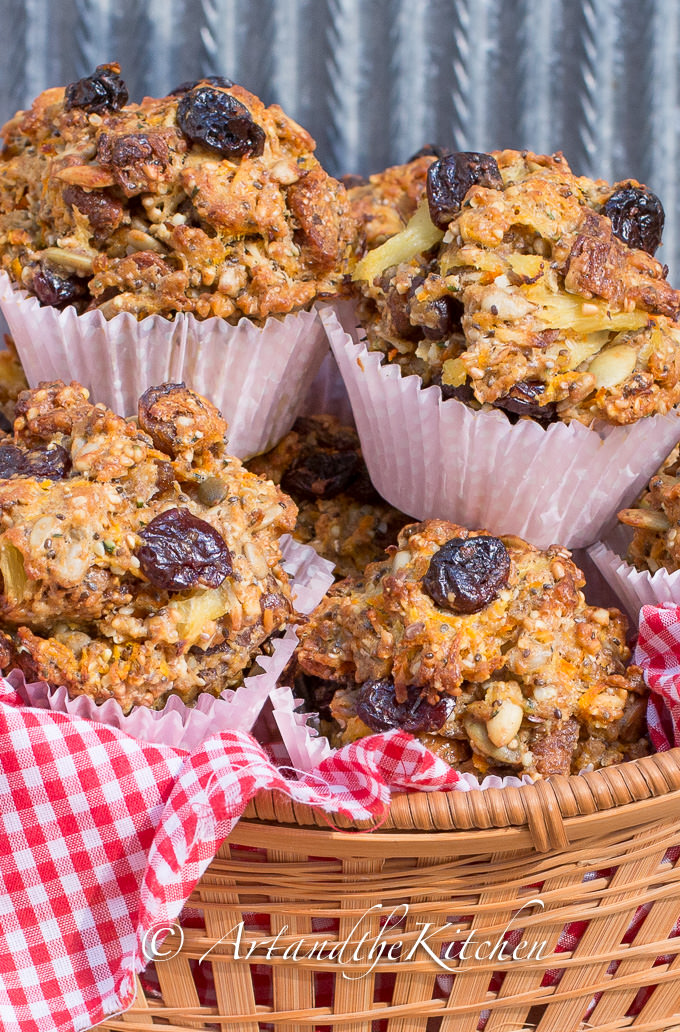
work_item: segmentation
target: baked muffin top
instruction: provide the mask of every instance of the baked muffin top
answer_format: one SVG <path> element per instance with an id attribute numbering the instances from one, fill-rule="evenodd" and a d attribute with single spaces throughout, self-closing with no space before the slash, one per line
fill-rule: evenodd
<path id="1" fill-rule="evenodd" d="M 435 733 L 467 744 L 479 770 L 512 769 L 537 774 L 569 772 L 585 740 L 615 743 L 639 739 L 644 715 L 644 688 L 638 668 L 625 667 L 631 655 L 625 641 L 626 623 L 620 612 L 587 606 L 581 589 L 585 581 L 566 550 L 555 546 L 542 551 L 515 537 L 495 538 L 483 531 L 473 532 L 445 521 L 431 520 L 403 528 L 388 560 L 367 566 L 364 578 L 349 579 L 334 587 L 300 630 L 299 666 L 305 674 L 343 685 L 345 692 L 330 705 L 335 719 L 357 717 L 364 728 L 348 727 L 350 737 L 398 726 L 410 732 Z M 604 750 L 590 748 L 588 762 L 597 763 Z"/>
<path id="2" fill-rule="evenodd" d="M 399 170 L 390 170 L 349 192 L 369 248 L 354 273 L 362 301 L 360 311 L 370 347 L 382 351 L 406 373 L 421 375 L 424 386 L 438 382 L 447 398 L 459 398 L 475 407 L 492 406 L 543 421 L 576 419 L 588 425 L 598 419 L 621 425 L 651 414 L 668 411 L 680 398 L 680 294 L 667 283 L 667 269 L 652 256 L 661 239 L 664 216 L 659 198 L 632 179 L 615 184 L 574 176 L 562 154 L 548 156 L 508 150 L 491 154 L 455 153 L 434 160 L 424 157 Z M 372 213 L 382 226 L 396 182 L 404 183 L 406 213 L 415 204 L 413 215 L 403 229 L 371 251 Z M 373 213 L 366 190 L 375 194 Z"/>
<path id="3" fill-rule="evenodd" d="M 314 139 L 275 105 L 268 107 L 245 89 L 219 76 L 181 85 L 167 97 L 130 104 L 118 64 L 100 65 L 92 76 L 42 93 L 29 110 L 17 113 L 3 128 L 4 148 L 0 161 L 0 260 L 14 282 L 35 294 L 43 304 L 99 309 L 108 318 L 126 310 L 138 316 L 191 312 L 201 319 L 215 315 L 235 323 L 243 315 L 257 321 L 303 308 L 317 297 L 336 294 L 341 288 L 354 229 L 344 187 L 325 173 L 314 155 Z"/>
<path id="4" fill-rule="evenodd" d="M 397 533 L 410 519 L 382 499 L 372 486 L 361 452 L 358 435 L 353 427 L 343 425 L 333 416 L 321 414 L 298 418 L 291 430 L 274 449 L 249 461 L 246 468 L 283 487 L 298 505 L 298 517 L 293 537 L 303 543 L 311 545 L 320 555 L 334 564 L 336 578 L 360 575 L 369 563 L 383 558 L 387 547 L 396 537 Z"/>
<path id="5" fill-rule="evenodd" d="M 112 696 L 126 709 L 135 704 L 158 705 L 173 691 L 188 701 L 203 689 L 217 691 L 238 684 L 265 642 L 292 614 L 291 588 L 280 564 L 279 536 L 295 526 L 296 505 L 275 486 L 252 475 L 226 451 L 226 424 L 213 404 L 177 383 L 151 388 L 140 399 L 138 420 L 124 420 L 103 406 L 90 404 L 86 388 L 54 381 L 21 394 L 17 404 L 13 438 L 0 441 L 0 633 L 2 644 L 1 666 L 19 666 L 28 677 L 66 686 L 72 695 L 86 693 L 99 702 Z"/>

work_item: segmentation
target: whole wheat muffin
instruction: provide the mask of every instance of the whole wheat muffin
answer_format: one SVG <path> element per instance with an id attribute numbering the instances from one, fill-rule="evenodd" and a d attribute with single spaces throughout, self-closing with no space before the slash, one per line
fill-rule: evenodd
<path id="1" fill-rule="evenodd" d="M 118 64 L 100 65 L 93 75 L 67 86 L 43 91 L 28 111 L 18 112 L 3 128 L 4 147 L 0 161 L 0 260 L 14 282 L 35 294 L 43 304 L 101 310 L 107 319 L 124 310 L 142 316 L 190 311 L 200 318 L 218 316 L 235 323 L 242 315 L 257 321 L 303 308 L 319 297 L 337 293 L 342 284 L 354 230 L 344 187 L 325 173 L 314 155 L 315 141 L 276 105 L 266 107 L 255 95 L 221 77 L 183 84 L 167 97 L 130 104 Z"/>
<path id="2" fill-rule="evenodd" d="M 226 424 L 213 404 L 176 383 L 150 388 L 140 399 L 138 420 L 124 420 L 100 404 L 92 405 L 83 386 L 54 381 L 21 394 L 17 404 L 14 436 L 0 440 L 0 667 L 20 667 L 28 677 L 66 686 L 71 695 L 87 694 L 100 703 L 112 697 L 126 710 L 135 705 L 160 706 L 171 691 L 190 703 L 201 690 L 215 692 L 238 685 L 267 642 L 293 615 L 290 584 L 281 564 L 280 535 L 294 529 L 296 506 L 277 487 L 249 473 L 226 449 Z"/>
<path id="3" fill-rule="evenodd" d="M 409 519 L 382 499 L 373 488 L 362 457 L 357 432 L 351 427 L 342 425 L 334 416 L 314 415 L 299 418 L 290 432 L 271 451 L 247 462 L 247 468 L 283 487 L 298 505 L 298 517 L 293 536 L 300 542 L 311 545 L 320 555 L 334 564 L 337 578 L 360 575 L 369 563 L 384 557 L 385 550 Z"/>
<path id="4" fill-rule="evenodd" d="M 659 198 L 632 179 L 613 184 L 574 175 L 562 154 L 547 156 L 508 150 L 491 154 L 455 153 L 438 158 L 420 157 L 402 168 L 390 169 L 349 193 L 368 250 L 354 272 L 360 297 L 360 317 L 371 349 L 380 350 L 406 374 L 419 374 L 425 386 L 439 383 L 446 398 L 457 398 L 476 408 L 496 406 L 512 414 L 547 421 L 556 419 L 627 424 L 647 415 L 668 412 L 680 400 L 680 294 L 667 283 L 667 269 L 652 256 L 661 239 L 664 215 Z"/>
<path id="5" fill-rule="evenodd" d="M 639 668 L 629 666 L 625 619 L 618 611 L 589 607 L 581 590 L 585 582 L 567 550 L 554 546 L 544 552 L 515 537 L 497 538 L 434 519 L 405 527 L 385 562 L 369 565 L 363 578 L 349 579 L 335 586 L 302 628 L 297 658 L 300 671 L 314 678 L 320 700 L 336 723 L 336 745 L 397 726 L 414 734 L 460 769 L 472 765 L 478 773 L 526 773 L 535 776 L 575 772 L 587 765 L 603 766 L 643 753 L 648 747 L 644 736 L 645 690 Z M 337 687 L 329 703 L 330 683 Z"/>

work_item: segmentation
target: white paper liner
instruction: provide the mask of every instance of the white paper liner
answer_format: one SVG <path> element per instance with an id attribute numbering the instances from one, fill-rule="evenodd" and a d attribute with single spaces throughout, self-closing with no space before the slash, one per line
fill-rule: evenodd
<path id="1" fill-rule="evenodd" d="M 195 748 L 208 737 L 225 730 L 251 731 L 272 690 L 281 676 L 297 645 L 297 637 L 294 627 L 289 627 L 281 638 L 274 640 L 272 656 L 259 656 L 257 662 L 264 672 L 244 678 L 243 684 L 236 689 L 226 689 L 218 698 L 203 692 L 192 707 L 187 707 L 177 696 L 171 696 L 162 710 L 151 710 L 143 706 L 135 707 L 127 716 L 113 698 L 98 706 L 88 695 L 70 699 L 64 686 L 54 689 L 43 682 L 27 684 L 19 672 L 13 672 L 7 677 L 13 687 L 31 704 L 54 712 L 69 713 L 123 730 L 140 740 L 189 749 Z M 308 614 L 321 600 L 333 581 L 332 564 L 318 556 L 311 547 L 297 543 L 287 535 L 281 541 L 285 569 L 293 582 L 293 595 L 297 612 Z"/>
<path id="2" fill-rule="evenodd" d="M 645 604 L 661 606 L 667 603 L 680 604 L 680 570 L 672 573 L 662 568 L 653 574 L 649 571 L 638 570 L 624 559 L 633 533 L 632 528 L 618 526 L 608 534 L 604 541 L 599 541 L 588 550 L 589 557 L 612 588 L 631 621 L 631 630 L 636 631 L 638 626 L 640 609 Z"/>
<path id="3" fill-rule="evenodd" d="M 326 414 L 334 416 L 344 425 L 354 425 L 354 419 L 348 393 L 334 356 L 330 350 L 328 350 L 300 409 L 300 415 L 307 415 Z"/>
<path id="4" fill-rule="evenodd" d="M 444 518 L 465 526 L 518 535 L 543 549 L 555 543 L 571 547 L 587 547 L 605 532 L 619 509 L 632 502 L 680 437 L 680 419 L 677 412 L 645 418 L 629 426 L 610 426 L 597 432 L 573 421 L 570 425 L 558 422 L 545 428 L 527 419 L 512 425 L 502 411 L 477 412 L 454 400 L 443 402 L 439 386 L 422 389 L 419 376 L 402 377 L 399 367 L 382 361 L 382 354 L 368 351 L 358 332 L 351 310 L 339 305 L 319 312 L 349 393 L 366 464 L 377 491 L 393 505 L 418 519 Z"/>
<path id="5" fill-rule="evenodd" d="M 96 310 L 79 316 L 72 305 L 62 311 L 41 305 L 36 298 L 13 286 L 6 272 L 0 272 L 0 303 L 31 387 L 46 379 L 77 380 L 90 390 L 92 399 L 125 416 L 136 415 L 138 398 L 149 386 L 182 381 L 217 405 L 229 424 L 229 451 L 243 460 L 271 448 L 290 428 L 327 351 L 327 340 L 316 309 L 268 319 L 262 328 L 243 317 L 235 326 L 215 317 L 202 321 L 182 312 L 172 320 L 156 315 L 138 321 L 131 313 L 122 313 L 108 321 Z"/>

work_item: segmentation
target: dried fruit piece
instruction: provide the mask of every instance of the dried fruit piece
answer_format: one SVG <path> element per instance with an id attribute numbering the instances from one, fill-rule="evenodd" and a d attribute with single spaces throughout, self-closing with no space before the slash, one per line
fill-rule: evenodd
<path id="1" fill-rule="evenodd" d="M 432 706 L 422 694 L 417 686 L 409 686 L 406 702 L 400 703 L 396 701 L 394 684 L 388 679 L 365 682 L 359 690 L 356 706 L 356 713 L 366 725 L 376 732 L 382 732 L 397 728 L 410 733 L 438 731 L 447 720 L 455 704 L 455 699 L 445 696 Z"/>
<path id="2" fill-rule="evenodd" d="M 12 433 L 13 429 L 12 423 L 4 413 L 0 410 L 0 431 L 10 434 Z"/>
<path id="3" fill-rule="evenodd" d="M 80 79 L 66 87 L 65 96 L 65 107 L 67 111 L 76 108 L 92 113 L 99 113 L 119 110 L 128 102 L 128 90 L 120 75 L 120 67 L 117 63 L 98 65 L 93 75 Z"/>
<path id="4" fill-rule="evenodd" d="M 213 526 L 195 516 L 187 509 L 173 508 L 165 511 L 154 518 L 139 534 L 144 543 L 137 553 L 142 573 L 154 586 L 167 591 L 181 591 L 201 585 L 212 588 L 218 588 L 232 571 L 231 555 L 223 538 Z"/>
<path id="5" fill-rule="evenodd" d="M 547 422 L 556 417 L 556 409 L 554 404 L 550 403 L 541 405 L 540 400 L 545 391 L 545 384 L 537 381 L 518 381 L 511 389 L 508 394 L 493 402 L 494 406 L 514 415 L 523 416 L 529 416 L 534 419 Z"/>
<path id="6" fill-rule="evenodd" d="M 502 190 L 503 184 L 496 160 L 489 154 L 473 152 L 456 152 L 445 156 L 432 164 L 428 170 L 427 179 L 427 196 L 431 220 L 439 229 L 446 230 L 450 222 L 457 214 L 469 189 L 475 185 Z"/>
<path id="7" fill-rule="evenodd" d="M 41 304 L 54 307 L 61 308 L 74 303 L 86 294 L 86 286 L 76 276 L 62 277 L 58 275 L 45 265 L 41 265 L 33 274 L 31 282 L 31 287 Z"/>
<path id="8" fill-rule="evenodd" d="M 457 613 L 467 614 L 476 613 L 493 601 L 499 590 L 507 584 L 510 571 L 510 560 L 506 547 L 500 539 L 490 536 L 478 536 L 469 538 L 454 538 L 445 543 L 432 557 L 428 570 L 422 581 L 423 589 L 437 605 Z"/>
<path id="9" fill-rule="evenodd" d="M 169 92 L 168 96 L 174 96 L 187 93 L 194 89 L 199 85 L 206 84 L 227 89 L 235 85 L 231 80 L 223 76 L 207 76 L 200 79 L 184 82 Z"/>
<path id="10" fill-rule="evenodd" d="M 661 242 L 665 219 L 663 206 L 659 198 L 652 192 L 643 187 L 627 186 L 614 192 L 604 205 L 604 212 L 612 222 L 613 233 L 629 247 L 642 249 L 651 255 L 655 253 Z"/>
<path id="11" fill-rule="evenodd" d="M 37 448 L 27 452 L 10 443 L 0 445 L 0 479 L 8 479 L 17 475 L 39 479 L 59 480 L 67 477 L 71 469 L 71 459 L 69 454 L 60 444 L 51 447 Z"/>
<path id="12" fill-rule="evenodd" d="M 432 325 L 423 325 L 422 329 L 426 338 L 435 341 L 447 338 L 457 331 L 462 332 L 461 318 L 464 313 L 464 306 L 459 300 L 451 295 L 436 298 L 427 305 L 428 316 L 432 321 Z"/>
<path id="13" fill-rule="evenodd" d="M 422 157 L 431 156 L 440 159 L 447 156 L 452 153 L 450 149 L 439 145 L 429 143 L 422 146 L 412 157 L 408 159 L 408 164 Z"/>
<path id="14" fill-rule="evenodd" d="M 313 499 L 334 497 L 348 488 L 359 472 L 359 459 L 355 451 L 343 451 L 330 452 L 318 450 L 309 450 L 301 453 L 295 463 L 286 471 L 281 481 L 281 487 L 287 493 Z"/>
<path id="15" fill-rule="evenodd" d="M 230 94 L 207 86 L 200 86 L 182 97 L 177 108 L 177 124 L 185 136 L 192 142 L 197 142 L 216 150 L 225 157 L 232 160 L 246 156 L 262 154 L 266 138 L 265 132 L 253 119 L 248 108 Z"/>

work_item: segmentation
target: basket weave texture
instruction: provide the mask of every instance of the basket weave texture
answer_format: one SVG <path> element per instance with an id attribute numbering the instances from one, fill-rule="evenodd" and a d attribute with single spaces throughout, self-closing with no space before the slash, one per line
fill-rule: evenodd
<path id="1" fill-rule="evenodd" d="M 98 1026 L 101 1032 L 147 1032 L 151 1029 L 212 1029 L 221 1032 L 463 1032 L 594 1032 L 680 1032 L 680 937 L 670 936 L 680 914 L 680 829 L 680 748 L 579 777 L 557 777 L 528 786 L 483 792 L 412 794 L 394 797 L 386 822 L 369 835 L 330 829 L 322 815 L 270 793 L 258 795 L 195 889 L 184 926 L 162 944 L 169 956 L 144 975 L 133 1009 Z M 510 942 L 547 943 L 532 959 L 476 959 L 471 946 L 464 959 L 450 951 L 446 973 L 424 948 L 413 948 L 428 921 L 428 943 L 435 954 L 451 941 L 497 942 L 509 925 L 523 930 Z M 358 942 L 365 932 L 369 937 L 356 963 L 317 958 L 303 959 L 316 942 L 327 941 L 326 956 L 334 942 Z M 261 945 L 250 958 L 234 959 L 233 941 L 243 920 L 242 956 L 255 938 Z M 377 961 L 366 956 L 378 936 L 387 943 L 403 943 Z M 381 920 L 404 902 L 409 905 L 403 921 L 381 929 Z M 577 929 L 567 952 L 554 951 L 567 926 Z M 282 957 L 283 948 L 302 941 L 297 960 Z M 278 949 L 267 959 L 267 946 L 279 931 Z"/>

